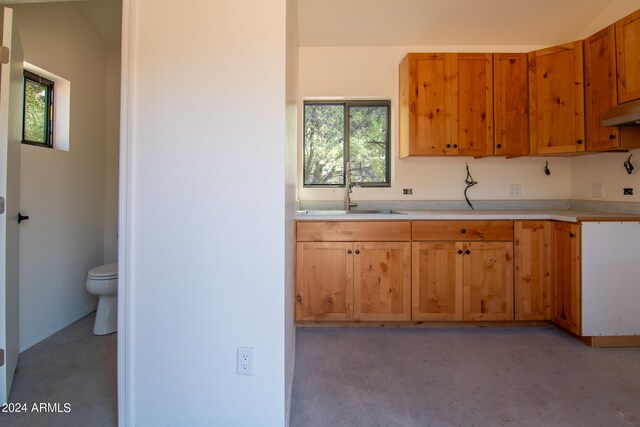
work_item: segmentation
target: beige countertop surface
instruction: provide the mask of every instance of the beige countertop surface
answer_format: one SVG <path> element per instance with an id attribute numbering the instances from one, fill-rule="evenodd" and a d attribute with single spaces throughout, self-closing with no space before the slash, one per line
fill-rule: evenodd
<path id="1" fill-rule="evenodd" d="M 466 211 L 456 210 L 394 210 L 383 213 L 358 213 L 357 209 L 345 214 L 345 211 L 322 211 L 311 210 L 307 211 L 298 211 L 295 219 L 301 221 L 314 221 L 383 220 L 551 220 L 571 222 L 618 221 L 640 221 L 640 215 L 576 210 L 470 210 Z"/>

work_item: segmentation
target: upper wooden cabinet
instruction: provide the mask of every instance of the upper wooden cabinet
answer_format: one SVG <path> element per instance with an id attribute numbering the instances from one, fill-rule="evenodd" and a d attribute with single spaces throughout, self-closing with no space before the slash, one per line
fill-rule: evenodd
<path id="1" fill-rule="evenodd" d="M 400 157 L 448 155 L 484 156 L 493 154 L 493 88 L 492 54 L 424 53 L 408 53 L 400 65 Z"/>
<path id="2" fill-rule="evenodd" d="M 466 156 L 485 156 L 493 154 L 493 75 L 492 54 L 478 53 L 454 53 L 452 59 L 453 93 L 451 98 L 453 107 L 452 128 L 451 154 Z"/>
<path id="3" fill-rule="evenodd" d="M 452 54 L 408 53 L 400 65 L 400 121 L 399 125 L 400 135 L 400 157 L 444 155 L 451 149 L 452 110 L 452 87 L 451 68 Z"/>
<path id="4" fill-rule="evenodd" d="M 631 128 L 603 127 L 600 122 L 609 109 L 617 104 L 618 96 L 618 86 L 616 82 L 616 49 L 615 26 L 611 25 L 586 39 L 584 43 L 584 49 L 586 132 L 586 143 L 587 151 L 598 151 L 633 148 L 640 147 L 640 128 Z"/>
<path id="5" fill-rule="evenodd" d="M 529 154 L 529 105 L 528 82 L 528 55 L 523 53 L 509 54 L 496 52 L 493 56 L 494 90 L 493 100 L 494 104 L 495 142 L 495 155 L 516 156 Z"/>
<path id="6" fill-rule="evenodd" d="M 529 53 L 530 130 L 531 139 L 530 144 L 531 154 L 552 154 L 585 152 L 583 62 L 583 53 L 582 40 Z"/>
<path id="7" fill-rule="evenodd" d="M 617 56 L 618 74 L 618 102 L 622 103 L 637 99 L 640 99 L 640 9 L 632 14 L 618 21 L 615 25 L 616 40 L 618 57 Z"/>

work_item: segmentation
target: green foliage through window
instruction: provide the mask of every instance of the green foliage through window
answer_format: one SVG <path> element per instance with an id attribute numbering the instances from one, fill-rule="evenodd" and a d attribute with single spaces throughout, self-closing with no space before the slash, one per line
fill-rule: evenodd
<path id="1" fill-rule="evenodd" d="M 304 133 L 303 137 L 304 179 L 304 186 L 344 186 L 347 160 L 352 163 L 352 182 L 365 186 L 390 186 L 389 158 L 390 152 L 389 134 L 389 115 L 390 106 L 388 101 L 363 102 L 352 101 L 348 102 L 304 102 Z"/>
<path id="2" fill-rule="evenodd" d="M 52 121 L 53 113 L 53 82 L 25 70 L 24 87 L 24 106 L 23 129 L 23 143 L 48 147 L 52 147 L 52 137 L 53 125 Z"/>

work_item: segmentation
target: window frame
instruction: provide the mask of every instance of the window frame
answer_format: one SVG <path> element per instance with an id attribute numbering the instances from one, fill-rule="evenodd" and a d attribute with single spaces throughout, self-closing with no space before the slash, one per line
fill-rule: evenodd
<path id="1" fill-rule="evenodd" d="M 351 181 L 361 187 L 374 188 L 387 188 L 391 187 L 391 101 L 387 99 L 380 99 L 378 100 L 303 100 L 302 122 L 303 120 L 302 146 L 302 155 L 303 173 L 302 178 L 303 188 L 345 188 L 347 164 L 350 158 L 350 107 L 385 107 L 387 110 L 387 119 L 385 161 L 385 182 L 374 183 Z M 305 184 L 306 171 L 305 159 L 305 144 L 306 124 L 305 107 L 308 105 L 317 105 L 321 106 L 342 105 L 344 108 L 344 124 L 343 159 L 343 184 Z"/>
<path id="2" fill-rule="evenodd" d="M 23 144 L 49 148 L 53 148 L 54 102 L 54 81 L 48 79 L 25 69 L 24 71 L 23 88 L 23 103 L 22 126 L 22 142 Z M 47 107 L 48 111 L 46 118 L 46 138 L 45 142 L 32 141 L 25 138 L 26 124 L 26 118 L 25 120 L 27 106 L 26 103 L 26 84 L 27 80 L 47 87 L 48 91 Z"/>

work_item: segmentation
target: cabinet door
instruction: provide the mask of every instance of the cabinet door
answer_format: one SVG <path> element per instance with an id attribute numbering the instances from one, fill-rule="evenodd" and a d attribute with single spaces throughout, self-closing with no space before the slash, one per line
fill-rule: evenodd
<path id="1" fill-rule="evenodd" d="M 448 242 L 414 242 L 412 246 L 412 320 L 443 321 L 462 320 L 462 243 Z"/>
<path id="2" fill-rule="evenodd" d="M 578 41 L 529 53 L 529 70 L 531 152 L 533 154 L 552 154 L 581 152 L 585 150 L 584 137 L 584 99 L 582 42 Z"/>
<path id="3" fill-rule="evenodd" d="M 555 300 L 553 320 L 562 327 L 574 333 L 579 335 L 581 331 L 581 302 L 580 267 L 580 236 L 578 224 L 564 223 L 554 223 L 553 238 L 553 271 L 554 293 Z"/>
<path id="4" fill-rule="evenodd" d="M 494 95 L 495 151 L 495 155 L 516 156 L 529 154 L 529 105 L 528 82 L 528 65 L 527 54 L 519 53 L 514 54 L 496 53 L 493 55 L 494 67 Z"/>
<path id="5" fill-rule="evenodd" d="M 622 103 L 637 99 L 640 99 L 640 10 L 620 20 L 615 24 L 616 28 L 616 42 L 618 53 L 617 61 L 618 73 L 618 102 Z"/>
<path id="6" fill-rule="evenodd" d="M 354 270 L 354 320 L 410 320 L 411 286 L 411 254 L 409 242 L 361 242 L 355 243 Z"/>
<path id="7" fill-rule="evenodd" d="M 404 157 L 416 155 L 445 155 L 451 148 L 451 121 L 452 115 L 451 92 L 451 54 L 426 54 L 408 54 L 400 65 L 400 157 Z"/>
<path id="8" fill-rule="evenodd" d="M 452 153 L 456 155 L 471 156 L 484 156 L 493 154 L 493 77 L 492 54 L 477 54 L 455 53 L 452 59 L 453 91 L 452 96 L 453 110 Z"/>
<path id="9" fill-rule="evenodd" d="M 513 320 L 513 242 L 470 242 L 463 245 L 464 254 L 463 269 L 463 319 L 475 321 L 486 320 Z"/>
<path id="10" fill-rule="evenodd" d="M 353 243 L 331 242 L 325 243 L 304 242 L 297 243 L 296 276 L 296 320 L 323 320 L 344 321 L 353 319 L 353 308 L 352 304 L 353 290 Z"/>
<path id="11" fill-rule="evenodd" d="M 608 110 L 617 103 L 616 65 L 615 50 L 615 33 L 614 26 L 612 25 L 587 38 L 584 43 L 585 53 L 585 82 L 586 142 L 587 150 L 594 151 L 620 147 L 620 135 L 617 127 L 601 127 L 601 120 Z"/>
<path id="12" fill-rule="evenodd" d="M 551 286 L 551 223 L 547 221 L 524 221 L 515 223 L 515 252 L 514 256 L 515 270 L 515 320 L 551 320 L 552 297 Z"/>

